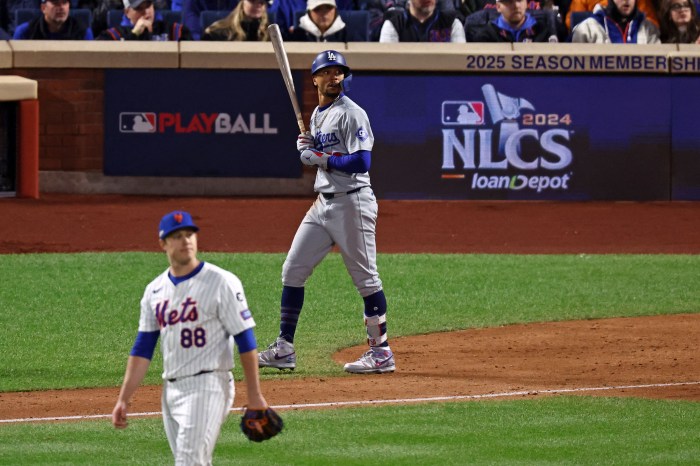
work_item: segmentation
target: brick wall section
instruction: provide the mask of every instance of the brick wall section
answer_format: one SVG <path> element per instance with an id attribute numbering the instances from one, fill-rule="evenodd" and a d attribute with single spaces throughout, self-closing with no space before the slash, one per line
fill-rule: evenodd
<path id="1" fill-rule="evenodd" d="M 104 83 L 104 69 L 13 69 L 11 70 L 0 70 L 1 74 L 22 76 L 37 81 L 40 113 L 39 144 L 39 169 L 47 171 L 51 170 L 70 171 L 103 171 Z"/>

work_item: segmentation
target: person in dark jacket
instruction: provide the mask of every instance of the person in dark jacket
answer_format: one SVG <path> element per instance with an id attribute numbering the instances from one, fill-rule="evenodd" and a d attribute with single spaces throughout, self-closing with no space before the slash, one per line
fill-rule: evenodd
<path id="1" fill-rule="evenodd" d="M 40 6 L 42 14 L 37 18 L 31 21 L 18 25 L 14 32 L 13 39 L 18 40 L 92 40 L 93 37 L 91 29 L 83 25 L 78 21 L 70 16 L 70 4 L 69 0 L 42 0 Z"/>
<path id="2" fill-rule="evenodd" d="M 156 19 L 155 9 L 152 0 L 123 0 L 125 9 L 124 13 L 131 23 L 131 27 L 125 26 L 119 26 L 107 29 L 96 38 L 99 40 L 118 40 L 163 41 L 171 41 L 192 40 L 192 36 L 188 28 L 180 23 L 176 23 L 168 24 L 164 21 Z"/>
<path id="3" fill-rule="evenodd" d="M 527 0 L 499 0 L 495 3 L 498 14 L 494 19 L 488 19 L 482 22 L 471 21 L 477 15 L 484 15 L 480 12 L 475 13 L 466 20 L 465 34 L 467 42 L 558 42 L 556 27 L 554 23 L 549 24 L 544 16 L 536 16 L 527 11 L 528 4 Z"/>
<path id="4" fill-rule="evenodd" d="M 465 43 L 464 27 L 461 21 L 457 18 L 457 14 L 454 9 L 439 11 L 436 0 L 409 0 L 407 9 L 403 11 L 396 11 L 390 14 L 383 24 L 380 33 L 379 42 L 391 43 L 400 42 L 454 42 Z"/>

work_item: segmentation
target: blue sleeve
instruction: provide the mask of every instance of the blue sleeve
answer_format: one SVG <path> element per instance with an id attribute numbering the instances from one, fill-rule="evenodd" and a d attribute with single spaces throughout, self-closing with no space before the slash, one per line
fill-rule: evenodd
<path id="1" fill-rule="evenodd" d="M 94 38 L 92 30 L 89 26 L 86 31 L 85 38 L 85 40 L 94 40 Z"/>
<path id="2" fill-rule="evenodd" d="M 160 332 L 158 330 L 153 332 L 138 332 L 135 342 L 130 353 L 131 356 L 139 356 L 151 360 L 159 337 Z"/>
<path id="3" fill-rule="evenodd" d="M 29 26 L 29 22 L 25 22 L 18 26 L 16 28 L 14 32 L 13 39 L 16 40 L 23 40 L 28 32 Z"/>
<path id="4" fill-rule="evenodd" d="M 250 328 L 234 336 L 234 339 L 237 346 L 240 354 L 246 353 L 253 350 L 257 348 L 257 344 L 253 329 Z"/>
<path id="5" fill-rule="evenodd" d="M 348 173 L 364 173 L 370 170 L 371 158 L 371 152 L 369 151 L 361 150 L 351 154 L 343 156 L 333 156 L 328 159 L 328 168 L 336 169 Z"/>

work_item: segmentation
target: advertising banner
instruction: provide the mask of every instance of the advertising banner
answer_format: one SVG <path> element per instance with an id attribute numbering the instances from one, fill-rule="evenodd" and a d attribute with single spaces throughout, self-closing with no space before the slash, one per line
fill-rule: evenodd
<path id="1" fill-rule="evenodd" d="M 672 116 L 672 200 L 700 200 L 700 125 L 695 111 L 700 105 L 700 83 L 697 76 L 673 77 L 672 102 L 673 111 Z"/>
<path id="2" fill-rule="evenodd" d="M 560 75 L 496 75 L 383 74 L 355 77 L 350 96 L 367 111 L 375 137 L 371 173 L 373 186 L 378 197 L 396 199 L 499 199 L 522 200 L 669 200 L 670 193 L 671 78 L 655 76 L 607 75 L 564 76 Z"/>
<path id="3" fill-rule="evenodd" d="M 104 174 L 114 176 L 242 177 L 299 178 L 302 172 L 294 144 L 298 131 L 287 93 L 277 70 L 117 70 L 107 69 L 105 73 L 105 129 Z M 300 72 L 293 74 L 298 90 Z"/>

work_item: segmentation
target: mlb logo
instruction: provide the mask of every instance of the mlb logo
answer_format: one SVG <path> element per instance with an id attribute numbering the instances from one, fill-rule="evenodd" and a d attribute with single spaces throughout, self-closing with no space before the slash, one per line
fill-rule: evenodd
<path id="1" fill-rule="evenodd" d="M 154 133 L 156 130 L 156 114 L 151 112 L 123 112 L 119 114 L 119 130 L 123 133 Z"/>
<path id="2" fill-rule="evenodd" d="M 442 103 L 442 123 L 446 125 L 484 125 L 484 103 L 481 101 L 446 101 Z"/>

